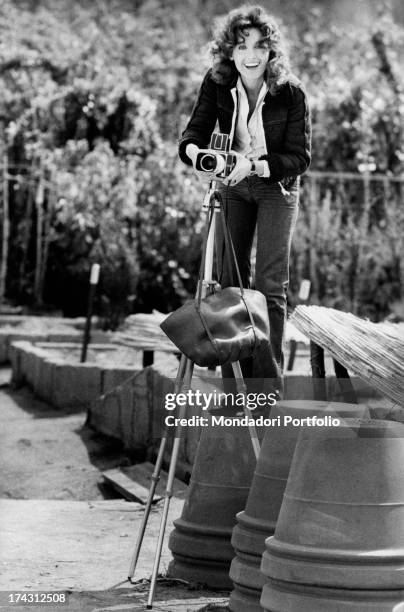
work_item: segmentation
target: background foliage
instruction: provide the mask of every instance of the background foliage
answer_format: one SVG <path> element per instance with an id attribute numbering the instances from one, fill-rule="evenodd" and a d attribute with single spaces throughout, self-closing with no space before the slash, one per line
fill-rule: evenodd
<path id="1" fill-rule="evenodd" d="M 177 158 L 175 144 L 192 106 L 199 83 L 209 63 L 208 46 L 213 19 L 228 8 L 229 2 L 155 0 L 78 2 L 0 0 L 0 124 L 3 152 L 8 154 L 11 229 L 6 290 L 11 301 L 39 306 L 50 304 L 70 315 L 82 314 L 86 307 L 86 285 L 91 264 L 97 260 L 102 267 L 98 309 L 113 327 L 129 311 L 172 310 L 193 292 L 198 265 L 202 225 L 200 212 L 203 189 Z M 308 88 L 313 118 L 313 170 L 358 173 L 381 173 L 388 178 L 403 175 L 404 159 L 403 128 L 404 122 L 403 74 L 398 61 L 404 48 L 404 31 L 385 6 L 369 24 L 330 24 L 327 12 L 304 3 L 299 13 L 290 10 L 279 16 L 288 34 L 294 69 Z M 402 239 L 404 227 L 401 183 L 305 178 L 293 250 L 290 301 L 295 304 L 301 278 L 311 278 L 313 286 L 312 300 L 378 319 L 389 314 L 394 303 L 403 299 Z"/>

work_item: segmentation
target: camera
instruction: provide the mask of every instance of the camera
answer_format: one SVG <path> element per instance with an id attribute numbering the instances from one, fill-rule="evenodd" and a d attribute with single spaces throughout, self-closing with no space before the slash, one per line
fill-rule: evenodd
<path id="1" fill-rule="evenodd" d="M 214 173 L 219 178 L 226 178 L 232 171 L 236 163 L 236 155 L 229 153 L 230 143 L 230 139 L 229 135 L 221 133 L 214 133 L 212 134 L 208 153 L 207 151 L 198 153 L 195 164 L 195 170 Z"/>

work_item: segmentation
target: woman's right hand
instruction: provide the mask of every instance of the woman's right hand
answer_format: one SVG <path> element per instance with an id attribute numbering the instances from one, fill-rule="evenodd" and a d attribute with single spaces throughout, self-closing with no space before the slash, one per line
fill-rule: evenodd
<path id="1" fill-rule="evenodd" d="M 195 168 L 196 159 L 199 151 L 199 147 L 196 145 L 192 143 L 191 143 L 187 145 L 185 150 L 186 154 L 192 162 L 193 167 Z"/>
<path id="2" fill-rule="evenodd" d="M 187 145 L 185 150 L 186 154 L 192 162 L 195 173 L 202 182 L 205 183 L 211 182 L 212 180 L 221 181 L 213 172 L 199 171 L 195 169 L 196 160 L 199 153 L 204 152 L 210 152 L 210 149 L 201 149 L 196 145 L 192 143 Z"/>

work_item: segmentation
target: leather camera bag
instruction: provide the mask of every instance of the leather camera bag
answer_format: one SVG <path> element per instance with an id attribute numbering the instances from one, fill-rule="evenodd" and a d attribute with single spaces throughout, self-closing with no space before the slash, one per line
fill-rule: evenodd
<path id="1" fill-rule="evenodd" d="M 207 240 L 213 213 L 211 209 L 204 241 L 203 255 L 197 293 L 195 299 L 186 303 L 167 317 L 160 326 L 178 349 L 196 364 L 200 366 L 216 366 L 237 361 L 253 355 L 260 345 L 269 342 L 269 324 L 267 306 L 265 296 L 259 291 L 244 288 L 242 282 L 231 237 L 223 209 L 223 205 L 220 198 L 221 209 L 219 214 L 222 220 L 226 251 L 229 263 L 230 253 L 234 262 L 239 286 L 225 288 L 202 298 L 202 282 L 206 253 Z"/>

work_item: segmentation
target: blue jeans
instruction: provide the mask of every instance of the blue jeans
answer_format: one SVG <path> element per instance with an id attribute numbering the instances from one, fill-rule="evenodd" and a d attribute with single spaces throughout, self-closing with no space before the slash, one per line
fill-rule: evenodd
<path id="1" fill-rule="evenodd" d="M 244 360 L 241 364 L 244 378 L 249 379 L 248 391 L 262 391 L 271 392 L 276 389 L 282 393 L 283 349 L 284 332 L 287 310 L 286 294 L 289 281 L 289 260 L 292 236 L 298 214 L 299 186 L 299 179 L 287 192 L 283 192 L 279 184 L 269 184 L 256 175 L 246 178 L 234 187 L 219 186 L 229 227 L 231 234 L 242 279 L 246 287 L 251 286 L 251 253 L 255 229 L 257 227 L 257 239 L 255 288 L 265 295 L 267 303 L 270 327 L 269 343 L 252 358 Z M 223 287 L 237 285 L 237 278 L 234 268 L 230 271 L 224 255 L 225 250 L 222 229 L 219 222 L 217 230 L 217 253 L 219 281 Z M 223 379 L 232 378 L 232 368 L 230 363 L 222 367 Z"/>

